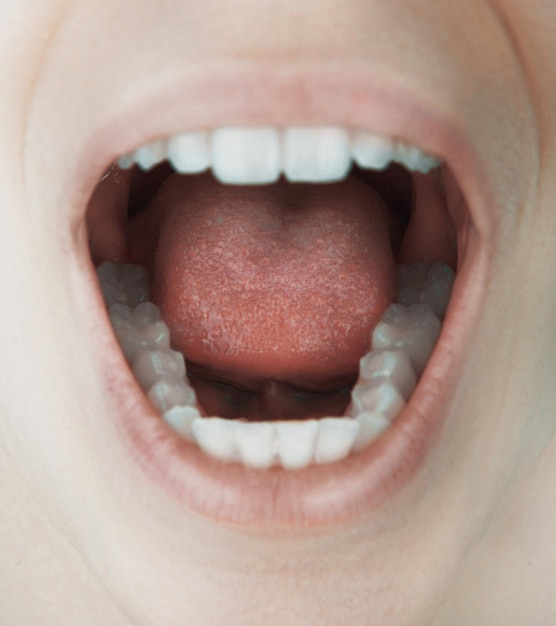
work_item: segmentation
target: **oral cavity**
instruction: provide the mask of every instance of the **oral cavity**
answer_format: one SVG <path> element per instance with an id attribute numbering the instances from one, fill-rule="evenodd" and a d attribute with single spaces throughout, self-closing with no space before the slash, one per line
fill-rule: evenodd
<path id="1" fill-rule="evenodd" d="M 360 359 L 358 379 L 351 392 L 351 403 L 345 416 L 303 420 L 252 422 L 202 416 L 194 391 L 187 378 L 184 356 L 171 348 L 170 332 L 156 305 L 149 301 L 149 279 L 144 267 L 129 264 L 121 265 L 105 262 L 97 271 L 111 322 L 122 351 L 140 385 L 168 425 L 181 436 L 193 442 L 210 455 L 224 461 L 235 461 L 254 468 L 267 468 L 277 464 L 288 469 L 302 468 L 314 463 L 332 463 L 365 448 L 393 424 L 413 392 L 439 335 L 455 273 L 444 263 L 417 262 L 398 267 L 398 302 L 389 306 L 372 333 L 371 350 Z"/>
<path id="2" fill-rule="evenodd" d="M 145 211 L 129 220 L 130 264 L 101 263 L 97 271 L 114 332 L 137 381 L 170 428 L 217 459 L 262 469 L 275 465 L 293 469 L 338 461 L 369 445 L 394 423 L 412 394 L 434 348 L 449 301 L 454 273 L 447 264 L 431 260 L 395 265 L 397 243 L 388 208 L 373 189 L 347 175 L 354 161 L 365 168 L 383 169 L 393 161 L 403 162 L 409 170 L 427 171 L 438 162 L 412 146 L 357 131 L 336 128 L 228 129 L 186 134 L 154 142 L 119 160 L 122 167 L 137 163 L 146 170 L 167 158 L 178 171 L 197 172 L 210 168 L 221 182 L 257 187 L 226 187 L 208 176 L 171 176 Z M 220 410 L 216 398 L 252 395 L 253 377 L 260 397 L 270 398 L 261 414 Z M 288 395 L 311 403 L 307 410 L 290 410 L 275 400 Z M 291 181 L 327 182 L 345 180 L 333 185 L 292 185 L 279 179 L 282 172 Z M 314 397 L 327 399 L 317 410 Z M 420 237 L 412 232 L 413 248 Z"/>

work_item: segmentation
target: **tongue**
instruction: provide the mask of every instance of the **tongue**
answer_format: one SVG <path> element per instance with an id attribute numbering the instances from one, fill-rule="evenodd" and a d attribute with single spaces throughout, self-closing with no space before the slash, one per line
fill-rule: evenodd
<path id="1" fill-rule="evenodd" d="M 135 258 L 150 268 L 153 286 L 152 295 L 170 329 L 173 347 L 185 355 L 190 373 L 207 380 L 240 389 L 261 391 L 266 384 L 266 393 L 272 395 L 270 384 L 286 385 L 333 396 L 344 383 L 348 388 L 356 381 L 359 358 L 368 351 L 371 332 L 395 294 L 395 265 L 390 242 L 390 213 L 383 201 L 368 185 L 353 177 L 339 184 L 319 185 L 279 183 L 263 187 L 223 186 L 208 175 L 190 177 L 171 175 L 147 210 L 141 226 L 143 258 Z M 144 245 L 154 231 L 159 233 L 156 247 Z"/>

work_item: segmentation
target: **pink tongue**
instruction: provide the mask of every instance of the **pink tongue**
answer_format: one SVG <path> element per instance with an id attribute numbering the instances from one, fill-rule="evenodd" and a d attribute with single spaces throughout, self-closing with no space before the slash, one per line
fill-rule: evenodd
<path id="1" fill-rule="evenodd" d="M 216 372 L 233 372 L 233 381 L 276 380 L 323 388 L 327 381 L 357 375 L 358 359 L 368 350 L 370 333 L 395 294 L 395 265 L 390 243 L 390 220 L 387 206 L 369 186 L 353 177 L 339 184 L 317 185 L 280 183 L 263 187 L 222 186 L 209 175 L 190 177 L 171 176 L 149 208 L 153 227 L 160 230 L 158 244 L 150 259 L 143 259 L 153 272 L 153 296 L 171 330 L 173 346 L 185 354 L 187 360 Z"/>

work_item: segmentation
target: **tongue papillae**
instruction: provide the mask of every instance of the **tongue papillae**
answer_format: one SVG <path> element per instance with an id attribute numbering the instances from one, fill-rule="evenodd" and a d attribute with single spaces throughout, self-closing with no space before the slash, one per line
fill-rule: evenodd
<path id="1" fill-rule="evenodd" d="M 206 414 L 253 419 L 282 419 L 341 414 L 349 401 L 349 389 L 356 380 L 359 358 L 368 351 L 371 332 L 396 293 L 395 264 L 391 244 L 391 216 L 388 208 L 372 188 L 354 177 L 338 184 L 320 185 L 279 183 L 262 187 L 222 186 L 209 175 L 190 177 L 174 175 L 170 177 L 147 209 L 130 223 L 131 258 L 150 269 L 152 280 L 152 299 L 157 302 L 170 329 L 173 347 L 185 355 L 192 384 L 196 389 L 200 405 Z"/>

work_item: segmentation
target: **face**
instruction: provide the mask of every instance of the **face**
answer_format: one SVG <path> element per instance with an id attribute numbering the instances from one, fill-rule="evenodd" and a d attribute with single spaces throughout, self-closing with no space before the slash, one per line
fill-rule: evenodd
<path id="1" fill-rule="evenodd" d="M 556 613 L 553 594 L 556 463 L 554 436 L 556 325 L 554 293 L 556 171 L 556 10 L 551 2 L 507 0 L 381 2 L 369 0 L 305 2 L 75 2 L 22 0 L 0 6 L 1 261 L 0 352 L 1 587 L 0 622 L 14 624 L 325 624 L 516 624 L 552 622 Z M 440 303 L 448 295 L 453 269 L 455 280 L 445 314 Z M 139 285 L 144 271 L 150 292 Z"/>

